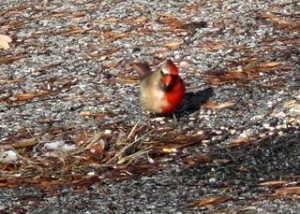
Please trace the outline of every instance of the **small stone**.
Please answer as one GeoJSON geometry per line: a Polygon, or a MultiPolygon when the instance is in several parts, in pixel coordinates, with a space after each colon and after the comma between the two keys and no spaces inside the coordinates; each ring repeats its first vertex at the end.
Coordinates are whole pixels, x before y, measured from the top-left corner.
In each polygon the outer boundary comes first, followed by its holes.
{"type": "Polygon", "coordinates": [[[259,137],[262,138],[266,137],[266,134],[265,133],[261,133],[260,132],[259,137]]]}
{"type": "Polygon", "coordinates": [[[216,129],[215,134],[221,135],[223,132],[221,130],[217,130],[216,129]]]}
{"type": "Polygon", "coordinates": [[[275,130],[275,127],[269,127],[270,132],[271,131],[275,130]]]}
{"type": "Polygon", "coordinates": [[[86,174],[89,176],[95,176],[95,172],[93,171],[89,172],[86,174]]]}
{"type": "Polygon", "coordinates": [[[165,119],[162,117],[156,117],[152,119],[154,120],[152,121],[159,121],[157,122],[162,121],[165,119]]]}
{"type": "Polygon", "coordinates": [[[272,101],[268,101],[267,104],[268,107],[272,107],[273,106],[273,102],[272,101]]]}
{"type": "Polygon", "coordinates": [[[107,128],[104,132],[105,135],[111,135],[112,134],[112,130],[109,130],[107,128]]]}
{"type": "Polygon", "coordinates": [[[198,130],[200,131],[197,131],[196,135],[203,135],[205,132],[202,130],[198,130]]]}
{"type": "Polygon", "coordinates": [[[234,129],[230,129],[229,132],[232,136],[233,135],[236,133],[236,130],[234,129]]]}
{"type": "Polygon", "coordinates": [[[275,129],[280,130],[281,129],[281,125],[277,125],[275,128],[275,129]]]}
{"type": "Polygon", "coordinates": [[[210,178],[209,181],[211,183],[216,183],[217,179],[215,178],[210,178]]]}
{"type": "Polygon", "coordinates": [[[190,117],[189,120],[191,121],[193,121],[197,118],[193,117],[190,117]]]}
{"type": "Polygon", "coordinates": [[[248,130],[244,130],[240,135],[240,137],[244,138],[248,138],[249,137],[253,134],[253,130],[251,129],[246,129],[248,130]]]}
{"type": "Polygon", "coordinates": [[[206,144],[210,143],[210,140],[202,140],[201,143],[206,144]]]}

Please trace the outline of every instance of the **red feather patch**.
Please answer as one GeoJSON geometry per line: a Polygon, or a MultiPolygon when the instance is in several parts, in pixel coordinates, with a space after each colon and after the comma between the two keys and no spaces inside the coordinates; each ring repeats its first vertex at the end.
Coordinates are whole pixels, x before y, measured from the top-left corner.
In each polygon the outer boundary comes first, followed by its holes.
{"type": "Polygon", "coordinates": [[[171,91],[167,91],[165,94],[165,100],[167,101],[168,105],[164,107],[163,106],[162,113],[170,113],[174,111],[181,103],[184,97],[185,92],[185,88],[183,82],[180,78],[177,78],[176,77],[174,86],[171,91]]]}
{"type": "Polygon", "coordinates": [[[170,72],[170,74],[174,75],[178,75],[178,69],[174,63],[170,60],[167,60],[166,63],[167,67],[170,72]]]}

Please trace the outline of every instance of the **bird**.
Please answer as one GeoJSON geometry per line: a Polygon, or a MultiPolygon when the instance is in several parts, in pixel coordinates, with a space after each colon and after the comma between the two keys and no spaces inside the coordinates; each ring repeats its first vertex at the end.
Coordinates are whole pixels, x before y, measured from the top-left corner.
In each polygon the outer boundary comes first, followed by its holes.
{"type": "Polygon", "coordinates": [[[185,86],[183,81],[179,75],[179,71],[175,64],[174,64],[172,60],[168,59],[162,65],[157,71],[152,71],[148,63],[133,63],[132,65],[133,69],[137,71],[139,75],[140,79],[140,84],[139,101],[141,106],[150,111],[155,113],[162,114],[169,114],[174,112],[178,108],[182,101],[184,97],[185,93],[185,86]]]}

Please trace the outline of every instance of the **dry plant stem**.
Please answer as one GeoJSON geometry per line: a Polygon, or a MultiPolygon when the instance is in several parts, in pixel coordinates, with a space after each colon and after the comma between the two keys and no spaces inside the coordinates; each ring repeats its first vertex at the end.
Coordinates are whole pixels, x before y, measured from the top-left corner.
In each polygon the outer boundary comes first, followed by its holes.
{"type": "Polygon", "coordinates": [[[139,119],[131,130],[127,137],[127,139],[130,139],[137,127],[140,121],[139,119]]]}
{"type": "Polygon", "coordinates": [[[103,133],[97,133],[94,137],[90,143],[83,148],[73,153],[73,155],[79,154],[91,148],[93,144],[94,144],[100,140],[103,135],[103,133]]]}
{"type": "MultiPolygon", "coordinates": [[[[117,160],[117,159],[119,160],[123,158],[122,156],[124,155],[125,151],[134,145],[139,142],[152,132],[152,130],[148,132],[127,145],[122,148],[116,153],[114,157],[107,161],[107,163],[111,163],[117,160]]],[[[135,129],[136,129],[136,126],[132,127],[135,129]]]]}
{"type": "Polygon", "coordinates": [[[148,149],[139,151],[128,156],[124,157],[120,159],[119,160],[117,163],[118,164],[124,164],[122,163],[127,162],[126,165],[129,165],[135,160],[139,157],[145,154],[148,154],[149,150],[150,152],[151,150],[149,147],[148,149]]]}

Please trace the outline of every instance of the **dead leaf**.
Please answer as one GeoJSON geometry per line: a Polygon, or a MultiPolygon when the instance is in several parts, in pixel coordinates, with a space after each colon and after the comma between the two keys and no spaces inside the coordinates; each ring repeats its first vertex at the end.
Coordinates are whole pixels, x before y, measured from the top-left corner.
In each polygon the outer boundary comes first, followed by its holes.
{"type": "Polygon", "coordinates": [[[39,91],[41,92],[31,93],[20,93],[15,95],[14,98],[16,98],[17,101],[25,101],[33,99],[37,97],[39,97],[49,94],[49,92],[47,91],[39,91]]]}
{"type": "Polygon", "coordinates": [[[105,115],[105,113],[101,112],[99,112],[95,114],[95,119],[99,119],[97,120],[102,119],[103,119],[105,115]]]}
{"type": "Polygon", "coordinates": [[[193,207],[208,207],[212,205],[224,202],[229,200],[232,198],[225,196],[217,196],[219,197],[214,197],[205,199],[201,199],[196,201],[189,206],[193,207]]]}
{"type": "Polygon", "coordinates": [[[149,21],[149,19],[147,17],[143,16],[142,17],[126,18],[122,20],[123,23],[130,24],[132,26],[137,25],[141,25],[145,26],[149,21]]]}
{"type": "Polygon", "coordinates": [[[282,196],[293,195],[298,195],[299,197],[300,193],[300,186],[295,186],[297,187],[289,187],[281,188],[275,191],[276,192],[272,195],[278,196],[278,195],[282,196]]]}
{"type": "Polygon", "coordinates": [[[258,13],[258,16],[260,16],[265,19],[273,23],[273,24],[281,29],[290,29],[297,28],[299,25],[298,19],[295,17],[293,18],[292,16],[280,13],[270,12],[266,11],[262,11],[258,13]]]}
{"type": "Polygon", "coordinates": [[[178,151],[178,149],[177,148],[165,147],[161,150],[165,153],[177,153],[178,151]]]}
{"type": "Polygon", "coordinates": [[[242,72],[241,72],[234,70],[230,71],[232,72],[228,72],[220,74],[213,74],[208,76],[207,81],[212,85],[220,85],[233,82],[236,81],[247,81],[251,80],[248,73],[246,71],[242,72]]]}
{"type": "Polygon", "coordinates": [[[22,58],[22,56],[20,55],[15,55],[13,56],[7,56],[0,58],[0,64],[9,64],[13,62],[22,58]]]}
{"type": "Polygon", "coordinates": [[[80,116],[85,117],[92,117],[93,116],[92,112],[88,111],[83,111],[79,113],[80,116]]]}
{"type": "Polygon", "coordinates": [[[173,49],[180,47],[181,44],[183,44],[183,41],[179,40],[174,40],[176,41],[169,42],[164,44],[164,46],[168,48],[173,49]]]}
{"type": "Polygon", "coordinates": [[[88,53],[89,56],[95,58],[103,58],[111,56],[115,53],[119,51],[121,49],[117,48],[111,48],[111,49],[104,51],[100,53],[92,52],[88,53]]]}
{"type": "Polygon", "coordinates": [[[105,39],[115,39],[115,40],[123,38],[128,38],[132,36],[132,33],[126,32],[109,31],[108,31],[107,31],[102,34],[105,39]]]}
{"type": "Polygon", "coordinates": [[[105,146],[105,141],[102,139],[100,139],[100,140],[96,142],[91,145],[89,150],[88,153],[88,159],[91,160],[102,160],[104,156],[104,152],[106,145],[105,146]]]}
{"type": "Polygon", "coordinates": [[[83,111],[79,113],[79,115],[85,118],[90,118],[99,120],[103,118],[105,115],[103,112],[93,113],[89,111],[83,111]]]}
{"type": "Polygon", "coordinates": [[[167,52],[171,51],[170,50],[164,47],[158,50],[156,50],[150,53],[150,55],[154,56],[164,54],[167,52]]]}
{"type": "Polygon", "coordinates": [[[149,19],[146,17],[138,17],[134,19],[133,22],[135,24],[145,24],[149,22],[149,19]]]}
{"type": "Polygon", "coordinates": [[[275,61],[273,62],[267,62],[261,65],[262,68],[271,68],[276,67],[283,64],[284,63],[275,61]]]}
{"type": "Polygon", "coordinates": [[[204,49],[209,49],[209,52],[216,50],[222,49],[222,48],[226,47],[226,46],[225,42],[219,41],[204,41],[203,44],[204,49]]]}
{"type": "Polygon", "coordinates": [[[140,29],[139,29],[135,32],[137,32],[139,36],[148,35],[149,35],[153,32],[148,28],[142,28],[140,29]]]}
{"type": "Polygon", "coordinates": [[[232,107],[236,105],[237,104],[233,102],[229,102],[219,103],[211,101],[207,101],[206,103],[202,105],[203,108],[212,109],[219,109],[228,108],[232,107]]]}
{"type": "Polygon", "coordinates": [[[9,49],[10,48],[9,43],[13,42],[12,41],[12,40],[9,36],[0,34],[0,48],[1,48],[5,50],[9,49]]]}
{"type": "Polygon", "coordinates": [[[7,101],[10,97],[11,96],[6,96],[4,97],[0,97],[0,102],[2,102],[7,101]]]}
{"type": "Polygon", "coordinates": [[[84,131],[85,132],[82,132],[78,134],[77,135],[74,141],[76,146],[80,147],[87,143],[89,139],[93,136],[93,133],[92,132],[88,132],[84,131]]]}
{"type": "Polygon", "coordinates": [[[13,143],[12,145],[15,149],[20,148],[28,147],[36,145],[38,142],[36,138],[32,138],[28,139],[23,139],[13,143]]]}
{"type": "Polygon", "coordinates": [[[229,142],[230,146],[239,146],[243,144],[250,143],[256,140],[253,138],[241,138],[243,137],[235,139],[234,139],[229,142]]]}
{"type": "Polygon", "coordinates": [[[104,20],[102,20],[106,23],[116,23],[120,20],[116,17],[110,17],[104,20]]]}
{"type": "Polygon", "coordinates": [[[207,27],[207,22],[203,21],[198,21],[200,22],[192,22],[184,24],[183,23],[182,29],[184,29],[188,31],[195,32],[197,28],[198,29],[205,28],[207,27]]]}
{"type": "Polygon", "coordinates": [[[0,84],[12,84],[24,82],[26,79],[27,78],[21,77],[20,78],[12,79],[0,79],[0,84]]]}
{"type": "Polygon", "coordinates": [[[186,169],[191,168],[200,164],[201,163],[205,162],[209,160],[209,155],[207,154],[202,154],[200,155],[199,155],[195,157],[189,158],[184,161],[186,165],[185,168],[186,169]]]}
{"type": "Polygon", "coordinates": [[[259,183],[260,186],[274,186],[286,184],[289,182],[287,181],[269,181],[265,182],[259,183]]]}
{"type": "Polygon", "coordinates": [[[124,84],[136,84],[140,82],[140,81],[137,77],[123,76],[119,75],[117,79],[116,77],[116,82],[124,84]]]}
{"type": "Polygon", "coordinates": [[[55,63],[47,64],[36,69],[35,71],[41,73],[49,69],[57,66],[63,63],[61,62],[57,62],[55,63]]]}
{"type": "Polygon", "coordinates": [[[239,171],[242,172],[250,172],[250,170],[244,166],[242,166],[244,165],[240,166],[239,171]]]}
{"type": "Polygon", "coordinates": [[[159,20],[160,23],[163,24],[167,25],[169,28],[174,30],[182,27],[180,26],[183,26],[183,22],[177,18],[177,16],[169,14],[159,14],[160,17],[159,20]]]}
{"type": "Polygon", "coordinates": [[[296,115],[300,115],[300,106],[299,101],[295,100],[290,100],[286,102],[283,105],[283,107],[296,115]]]}

